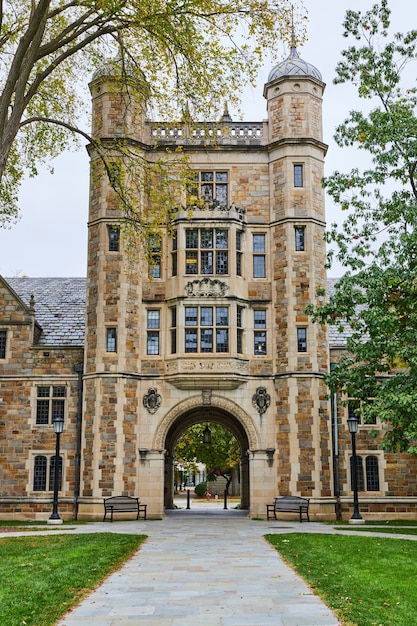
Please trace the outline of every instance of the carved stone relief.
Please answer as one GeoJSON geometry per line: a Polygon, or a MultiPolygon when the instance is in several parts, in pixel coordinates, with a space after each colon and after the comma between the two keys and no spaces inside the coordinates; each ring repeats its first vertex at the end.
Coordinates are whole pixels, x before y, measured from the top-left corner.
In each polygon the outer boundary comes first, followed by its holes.
{"type": "Polygon", "coordinates": [[[258,387],[255,394],[252,397],[252,401],[253,405],[258,411],[259,415],[263,415],[266,411],[270,405],[271,398],[267,391],[265,387],[258,387]]]}
{"type": "Polygon", "coordinates": [[[200,280],[199,279],[189,282],[185,285],[185,292],[187,296],[206,297],[221,297],[225,296],[229,288],[227,284],[215,279],[205,278],[200,280]]]}
{"type": "Polygon", "coordinates": [[[157,388],[150,388],[143,398],[143,404],[149,413],[154,414],[158,409],[161,403],[161,395],[157,392],[157,388]]]}

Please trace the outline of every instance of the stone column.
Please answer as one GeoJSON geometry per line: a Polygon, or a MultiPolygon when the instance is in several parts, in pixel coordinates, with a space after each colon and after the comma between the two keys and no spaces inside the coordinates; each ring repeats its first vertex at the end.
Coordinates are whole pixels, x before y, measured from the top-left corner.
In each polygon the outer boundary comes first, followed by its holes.
{"type": "Polygon", "coordinates": [[[164,517],[164,497],[163,499],[164,490],[165,450],[156,450],[139,448],[138,453],[138,491],[137,496],[140,497],[142,503],[148,505],[148,515],[151,517],[164,517]]]}
{"type": "Polygon", "coordinates": [[[250,506],[250,514],[252,518],[257,517],[265,517],[266,513],[266,503],[272,503],[277,494],[276,489],[275,461],[271,452],[273,450],[249,450],[249,467],[251,495],[250,506]]]}

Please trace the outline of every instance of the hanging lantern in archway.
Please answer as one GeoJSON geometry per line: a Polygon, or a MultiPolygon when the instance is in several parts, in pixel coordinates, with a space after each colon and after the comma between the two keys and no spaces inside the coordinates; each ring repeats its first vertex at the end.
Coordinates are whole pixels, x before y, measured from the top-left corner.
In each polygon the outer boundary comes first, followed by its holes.
{"type": "Polygon", "coordinates": [[[211,431],[207,423],[206,426],[203,432],[203,443],[206,444],[211,444],[212,440],[211,439],[211,431]]]}

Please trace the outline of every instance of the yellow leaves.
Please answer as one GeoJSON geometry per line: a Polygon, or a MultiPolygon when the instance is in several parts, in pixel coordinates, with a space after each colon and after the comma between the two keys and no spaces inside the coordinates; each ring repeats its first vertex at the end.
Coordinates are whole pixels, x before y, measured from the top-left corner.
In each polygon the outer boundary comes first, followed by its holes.
{"type": "Polygon", "coordinates": [[[362,142],[366,141],[367,135],[365,133],[361,132],[358,136],[358,140],[361,142],[362,142]]]}

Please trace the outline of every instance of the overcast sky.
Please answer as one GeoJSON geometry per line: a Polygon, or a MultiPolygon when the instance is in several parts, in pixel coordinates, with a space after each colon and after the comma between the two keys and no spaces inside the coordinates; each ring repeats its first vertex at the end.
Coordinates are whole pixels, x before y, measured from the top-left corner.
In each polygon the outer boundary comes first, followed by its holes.
{"type": "MultiPolygon", "coordinates": [[[[6,277],[27,275],[32,277],[85,276],[87,263],[88,174],[89,170],[87,152],[83,149],[62,156],[54,162],[54,175],[46,171],[35,179],[28,180],[23,187],[20,200],[22,220],[10,229],[0,229],[0,274],[6,277]]],[[[308,41],[299,51],[301,57],[319,68],[326,86],[323,109],[324,140],[329,146],[325,170],[327,175],[336,169],[348,170],[355,165],[355,153],[337,149],[332,139],[336,125],[343,120],[351,109],[360,107],[353,86],[333,86],[334,69],[347,40],[342,37],[342,21],[347,9],[366,11],[376,0],[303,0],[309,14],[308,41]]],[[[257,89],[247,89],[242,104],[245,121],[258,121],[266,118],[266,103],[263,97],[263,86],[267,79],[271,66],[266,66],[260,76],[257,89]]],[[[391,0],[392,22],[395,31],[404,31],[417,28],[417,2],[413,0],[391,0]]],[[[340,211],[327,200],[327,222],[341,221],[340,211]]],[[[336,267],[328,275],[339,275],[340,271],[336,267]]],[[[417,64],[412,72],[417,76],[417,64]]]]}

